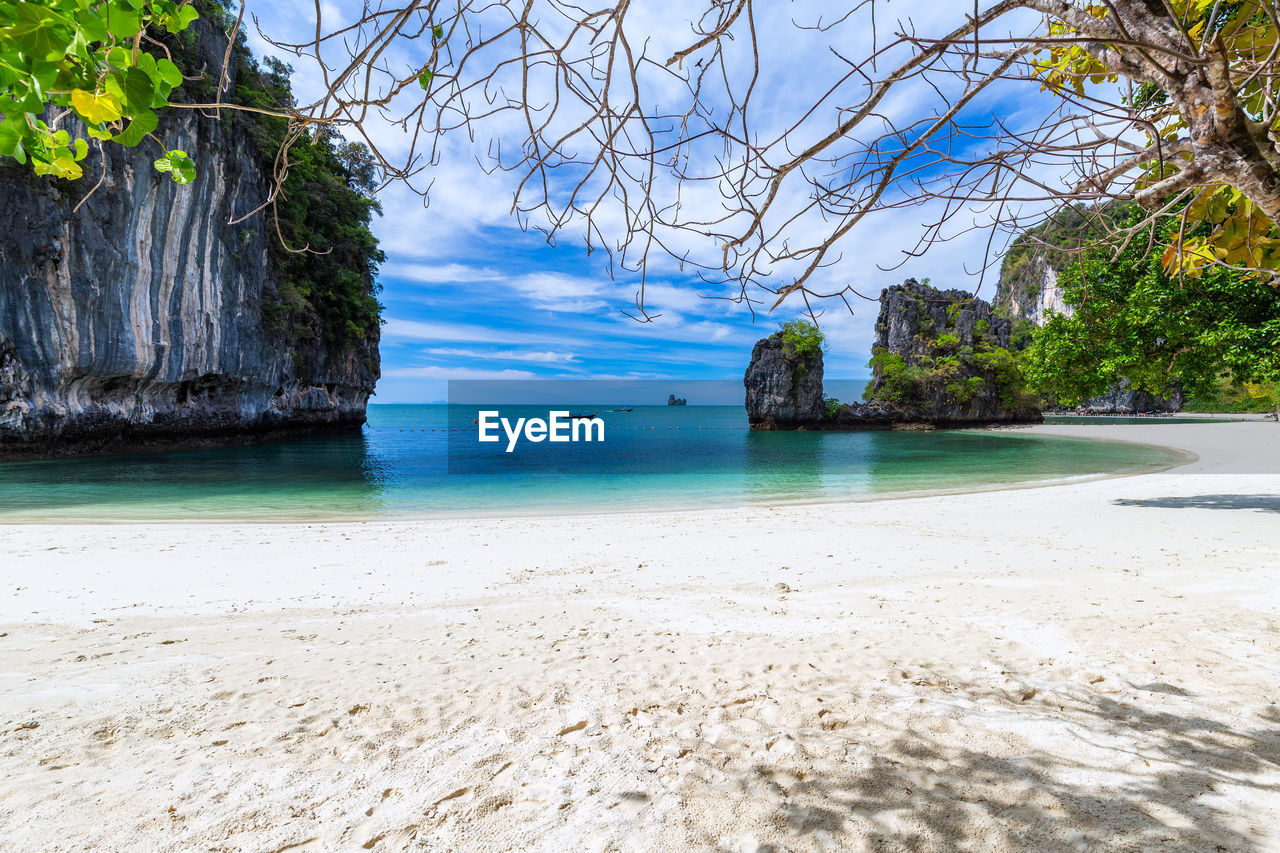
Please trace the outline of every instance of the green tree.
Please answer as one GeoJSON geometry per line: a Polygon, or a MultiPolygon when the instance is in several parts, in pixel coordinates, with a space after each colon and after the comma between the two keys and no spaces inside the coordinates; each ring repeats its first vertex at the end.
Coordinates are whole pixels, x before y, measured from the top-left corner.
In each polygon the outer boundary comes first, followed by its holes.
{"type": "MultiPolygon", "coordinates": [[[[1025,373],[1036,390],[1066,406],[1101,393],[1119,379],[1158,395],[1180,388],[1189,395],[1212,395],[1223,377],[1233,383],[1272,383],[1280,379],[1280,291],[1255,277],[1221,267],[1205,270],[1196,278],[1169,272],[1158,257],[1145,255],[1146,240],[1135,240],[1118,259],[1098,249],[1061,268],[1057,281],[1073,313],[1051,315],[1022,357],[1025,373]]],[[[1169,217],[1158,224],[1154,240],[1170,239],[1181,226],[1179,217],[1169,217]]]]}
{"type": "Polygon", "coordinates": [[[825,336],[816,325],[806,320],[798,319],[780,324],[784,351],[788,350],[802,360],[826,351],[825,336]]]}
{"type": "MultiPolygon", "coordinates": [[[[98,144],[114,143],[132,147],[152,136],[158,125],[157,111],[169,105],[172,92],[183,82],[182,72],[164,50],[154,50],[162,36],[182,33],[199,15],[192,3],[161,0],[43,0],[39,2],[0,2],[0,155],[31,165],[37,174],[73,180],[81,177],[89,146],[87,139],[73,136],[64,125],[73,115],[83,123],[88,136],[98,144]]],[[[154,166],[181,184],[194,179],[194,164],[186,152],[167,149],[154,166]]]]}

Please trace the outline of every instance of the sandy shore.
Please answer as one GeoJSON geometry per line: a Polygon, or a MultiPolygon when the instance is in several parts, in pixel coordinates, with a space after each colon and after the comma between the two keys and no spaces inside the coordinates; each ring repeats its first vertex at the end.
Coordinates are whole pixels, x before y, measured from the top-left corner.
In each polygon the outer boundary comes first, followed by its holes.
{"type": "Polygon", "coordinates": [[[0,526],[0,836],[7,850],[469,850],[1280,850],[1280,426],[1236,423],[1037,428],[1049,432],[1167,444],[1197,454],[1196,463],[1164,473],[1059,486],[854,504],[566,518],[345,524],[0,526]]]}

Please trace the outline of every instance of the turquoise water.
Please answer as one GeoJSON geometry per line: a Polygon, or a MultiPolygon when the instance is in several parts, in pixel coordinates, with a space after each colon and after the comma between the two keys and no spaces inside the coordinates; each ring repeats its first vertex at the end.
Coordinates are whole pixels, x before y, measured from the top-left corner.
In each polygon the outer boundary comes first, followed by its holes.
{"type": "MultiPolygon", "coordinates": [[[[637,407],[630,413],[600,412],[607,426],[604,443],[522,445],[507,455],[503,443],[480,445],[471,422],[474,412],[437,405],[374,405],[361,433],[228,448],[0,464],[0,521],[105,520],[280,520],[596,512],[863,499],[914,492],[966,489],[1139,470],[1176,461],[1175,453],[1153,447],[1022,434],[953,431],[828,433],[750,432],[741,406],[637,407]]],[[[546,415],[546,408],[503,407],[503,416],[546,415]]]]}

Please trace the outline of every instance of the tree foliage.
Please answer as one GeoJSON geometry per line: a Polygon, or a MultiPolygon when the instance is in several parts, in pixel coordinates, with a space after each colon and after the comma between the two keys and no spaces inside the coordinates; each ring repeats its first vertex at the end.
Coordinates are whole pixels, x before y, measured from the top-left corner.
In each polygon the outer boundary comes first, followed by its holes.
{"type": "Polygon", "coordinates": [[[826,346],[825,336],[815,324],[803,319],[798,319],[786,322],[780,326],[784,351],[795,355],[798,359],[803,360],[825,352],[826,346]]]}
{"type": "MultiPolygon", "coordinates": [[[[1280,380],[1280,291],[1255,277],[1227,268],[1206,269],[1196,278],[1169,273],[1157,256],[1144,256],[1145,241],[1135,240],[1117,260],[1107,251],[1095,249],[1059,269],[1058,282],[1071,314],[1051,314],[1024,355],[1026,372],[1035,389],[1061,405],[1071,405],[1101,393],[1120,380],[1155,394],[1166,395],[1179,388],[1192,397],[1214,395],[1222,379],[1236,385],[1273,383],[1280,380]]],[[[1182,225],[1180,216],[1170,216],[1156,225],[1152,240],[1173,240],[1182,225]]],[[[1192,237],[1202,236],[1211,226],[1204,223],[1192,237]]]]}
{"type": "Polygon", "coordinates": [[[939,335],[932,354],[908,360],[898,353],[877,352],[869,362],[875,378],[864,393],[864,399],[907,405],[934,398],[948,404],[963,405],[992,389],[1000,405],[1007,408],[1023,408],[1034,404],[1016,359],[1009,350],[987,341],[981,341],[972,346],[961,346],[955,336],[939,335]]]}
{"type": "MultiPolygon", "coordinates": [[[[180,70],[162,48],[157,38],[182,32],[199,16],[192,3],[169,0],[18,0],[0,4],[0,154],[31,166],[37,174],[73,180],[81,177],[89,146],[87,139],[73,136],[64,125],[71,115],[81,120],[92,140],[134,147],[153,134],[158,125],[157,111],[169,105],[169,97],[184,79],[180,70]]],[[[154,165],[180,184],[194,179],[194,163],[185,151],[168,149],[154,165]]]]}
{"type": "MultiPolygon", "coordinates": [[[[1270,276],[1280,269],[1280,233],[1275,226],[1280,209],[1280,112],[1280,22],[1274,2],[1205,0],[1170,0],[1160,3],[1086,3],[1050,23],[1050,35],[1064,39],[1043,53],[1037,63],[1045,87],[1077,102],[1094,100],[1099,86],[1129,83],[1122,106],[1145,137],[1145,147],[1130,145],[1134,153],[1102,177],[1101,185],[1123,181],[1131,169],[1136,177],[1121,198],[1132,198],[1159,215],[1181,208],[1178,228],[1158,227],[1164,268],[1195,274],[1217,264],[1270,276]],[[1130,46],[1077,38],[1112,33],[1126,22],[1130,46]]],[[[1155,217],[1136,222],[1136,231],[1149,230],[1155,217]]]]}

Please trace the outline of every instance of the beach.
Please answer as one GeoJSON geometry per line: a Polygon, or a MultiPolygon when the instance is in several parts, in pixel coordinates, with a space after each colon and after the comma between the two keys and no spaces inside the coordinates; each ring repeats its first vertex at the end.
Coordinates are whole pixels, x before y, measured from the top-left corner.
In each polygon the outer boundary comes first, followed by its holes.
{"type": "Polygon", "coordinates": [[[876,850],[1280,850],[1280,427],[1273,423],[1035,426],[1034,432],[1160,444],[1187,452],[1187,463],[1166,471],[1045,486],[849,503],[543,517],[272,524],[134,523],[0,526],[0,837],[11,850],[401,851],[876,850]]]}

